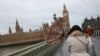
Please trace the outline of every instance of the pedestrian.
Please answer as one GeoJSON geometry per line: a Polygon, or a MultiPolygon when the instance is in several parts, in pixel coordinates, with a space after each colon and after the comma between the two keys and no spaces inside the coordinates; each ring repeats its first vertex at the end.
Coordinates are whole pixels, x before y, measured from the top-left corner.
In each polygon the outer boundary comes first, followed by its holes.
{"type": "Polygon", "coordinates": [[[83,32],[83,31],[78,25],[74,25],[71,29],[68,34],[67,45],[68,43],[68,50],[70,54],[70,56],[89,56],[88,51],[88,47],[89,49],[88,44],[88,40],[87,42],[86,37],[83,32]]]}
{"type": "Polygon", "coordinates": [[[92,27],[90,26],[88,26],[85,31],[87,35],[89,42],[91,48],[92,46],[92,40],[93,32],[94,32],[92,27]]]}
{"type": "Polygon", "coordinates": [[[92,41],[94,31],[92,27],[90,26],[88,26],[85,31],[87,35],[87,39],[89,43],[89,49],[90,47],[89,52],[90,56],[96,56],[96,55],[92,41]]]}

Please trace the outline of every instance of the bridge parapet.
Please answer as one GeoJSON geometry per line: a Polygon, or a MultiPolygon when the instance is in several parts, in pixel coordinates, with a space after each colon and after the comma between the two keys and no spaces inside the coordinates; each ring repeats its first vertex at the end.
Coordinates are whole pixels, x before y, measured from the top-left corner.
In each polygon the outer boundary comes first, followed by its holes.
{"type": "Polygon", "coordinates": [[[37,44],[24,48],[14,52],[10,53],[4,56],[47,56],[51,54],[61,43],[62,42],[55,43],[57,44],[48,45],[46,41],[42,42],[41,42],[37,44]]]}

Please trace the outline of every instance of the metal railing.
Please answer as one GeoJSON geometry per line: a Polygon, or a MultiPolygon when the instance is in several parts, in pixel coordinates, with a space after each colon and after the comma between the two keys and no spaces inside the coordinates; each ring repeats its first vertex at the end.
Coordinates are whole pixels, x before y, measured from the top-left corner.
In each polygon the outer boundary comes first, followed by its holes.
{"type": "Polygon", "coordinates": [[[55,44],[49,45],[44,41],[45,42],[41,42],[37,44],[30,46],[27,47],[19,50],[5,55],[6,56],[48,56],[62,43],[60,42],[55,44]]]}

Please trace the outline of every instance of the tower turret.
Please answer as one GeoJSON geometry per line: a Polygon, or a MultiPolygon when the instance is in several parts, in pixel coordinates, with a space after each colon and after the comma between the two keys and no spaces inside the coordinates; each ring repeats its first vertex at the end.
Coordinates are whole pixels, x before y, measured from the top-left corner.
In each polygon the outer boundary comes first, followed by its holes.
{"type": "Polygon", "coordinates": [[[55,13],[53,16],[53,17],[55,21],[57,20],[56,15],[55,13]]]}
{"type": "Polygon", "coordinates": [[[12,31],[9,25],[9,34],[13,33],[12,32],[12,31]]]}
{"type": "Polygon", "coordinates": [[[91,18],[92,19],[93,19],[92,15],[91,18]]]}
{"type": "Polygon", "coordinates": [[[29,28],[29,32],[32,32],[31,28],[30,30],[29,28]]]}
{"type": "Polygon", "coordinates": [[[100,20],[100,18],[98,14],[97,16],[97,20],[100,20]]]}
{"type": "Polygon", "coordinates": [[[16,23],[15,30],[16,28],[16,33],[21,32],[21,28],[20,27],[17,19],[16,18],[16,23]]]}

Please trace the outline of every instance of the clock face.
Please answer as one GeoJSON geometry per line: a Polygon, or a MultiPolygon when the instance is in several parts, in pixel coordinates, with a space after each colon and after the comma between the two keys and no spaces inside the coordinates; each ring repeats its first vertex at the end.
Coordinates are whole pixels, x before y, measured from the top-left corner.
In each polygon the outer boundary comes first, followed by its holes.
{"type": "Polygon", "coordinates": [[[67,16],[67,13],[64,13],[64,16],[67,16]]]}

